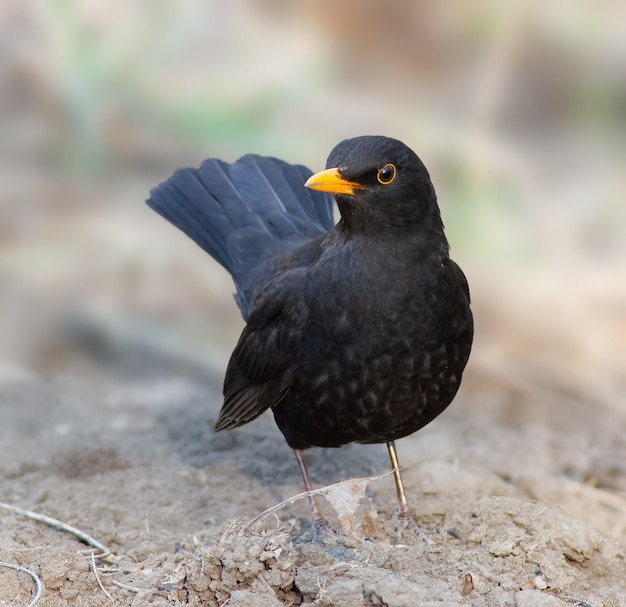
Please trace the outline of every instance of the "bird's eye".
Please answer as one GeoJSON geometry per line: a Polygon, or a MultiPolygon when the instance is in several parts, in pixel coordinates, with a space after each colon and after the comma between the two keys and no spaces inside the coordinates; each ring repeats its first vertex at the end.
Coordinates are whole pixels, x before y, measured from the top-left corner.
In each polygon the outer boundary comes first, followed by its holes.
{"type": "Polygon", "coordinates": [[[377,177],[378,182],[384,185],[390,184],[394,180],[396,176],[396,168],[393,164],[389,163],[384,165],[378,172],[377,177]]]}

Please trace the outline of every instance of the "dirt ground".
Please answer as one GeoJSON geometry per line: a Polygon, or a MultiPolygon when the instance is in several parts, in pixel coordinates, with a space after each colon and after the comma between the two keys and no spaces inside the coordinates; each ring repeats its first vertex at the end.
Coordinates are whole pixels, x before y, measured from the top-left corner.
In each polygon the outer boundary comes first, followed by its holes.
{"type": "MultiPolygon", "coordinates": [[[[26,568],[40,577],[44,587],[39,606],[188,605],[270,606],[275,605],[512,605],[626,606],[626,416],[618,339],[613,353],[569,333],[563,310],[538,332],[536,319],[546,303],[539,294],[526,305],[528,318],[507,319],[503,299],[479,284],[475,287],[478,340],[460,395],[446,413],[422,431],[397,443],[412,509],[433,544],[397,527],[393,514],[395,495],[392,478],[350,482],[329,492],[323,506],[342,536],[311,537],[306,499],[300,499],[248,525],[250,519],[302,490],[296,463],[269,414],[241,429],[214,435],[211,429],[221,405],[221,376],[238,331],[228,280],[219,275],[209,289],[221,293],[207,315],[205,328],[224,333],[223,346],[195,348],[192,341],[164,339],[85,307],[67,318],[49,301],[35,322],[18,298],[11,303],[13,320],[23,328],[30,317],[33,335],[28,356],[32,367],[5,359],[0,368],[0,492],[3,502],[53,517],[90,535],[111,550],[109,558],[90,558],[88,547],[72,535],[6,509],[0,510],[0,560],[26,568]],[[452,528],[461,539],[439,530],[452,528]]],[[[310,450],[307,460],[316,486],[385,474],[389,468],[385,447],[352,445],[338,450],[310,450]]],[[[23,572],[0,568],[1,605],[27,605],[34,595],[34,581],[23,572]]],[[[623,302],[599,321],[593,336],[617,333],[623,302]]]]}

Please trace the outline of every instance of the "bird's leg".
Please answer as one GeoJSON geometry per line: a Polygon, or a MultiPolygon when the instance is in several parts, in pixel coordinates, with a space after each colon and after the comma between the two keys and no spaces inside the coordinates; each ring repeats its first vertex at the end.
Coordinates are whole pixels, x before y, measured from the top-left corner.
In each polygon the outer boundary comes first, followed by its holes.
{"type": "MultiPolygon", "coordinates": [[[[409,509],[399,468],[397,454],[394,441],[388,441],[387,446],[392,466],[397,491],[399,506],[397,515],[405,528],[411,528],[416,535],[424,540],[432,548],[435,544],[424,532],[420,525],[415,520],[409,509]]],[[[436,531],[450,535],[456,539],[462,540],[460,535],[452,529],[447,529],[443,528],[436,531]]],[[[400,530],[399,536],[403,533],[400,530]]]]}
{"type": "MultiPolygon", "coordinates": [[[[303,450],[301,449],[294,449],[295,454],[306,489],[308,492],[312,491],[312,488],[303,450]]],[[[325,525],[325,521],[314,495],[310,495],[308,496],[310,504],[314,528],[319,529],[323,528],[325,525]]]]}
{"type": "Polygon", "coordinates": [[[396,486],[399,505],[399,514],[402,516],[406,516],[409,512],[408,505],[400,472],[396,450],[394,441],[387,441],[387,447],[391,462],[396,486]]]}
{"type": "Polygon", "coordinates": [[[398,535],[396,539],[397,544],[402,535],[401,528],[410,528],[417,536],[422,538],[430,547],[434,546],[434,542],[428,538],[414,518],[409,509],[400,472],[396,450],[394,441],[387,441],[387,447],[391,462],[395,481],[399,505],[397,513],[401,526],[398,530],[398,535]]]}

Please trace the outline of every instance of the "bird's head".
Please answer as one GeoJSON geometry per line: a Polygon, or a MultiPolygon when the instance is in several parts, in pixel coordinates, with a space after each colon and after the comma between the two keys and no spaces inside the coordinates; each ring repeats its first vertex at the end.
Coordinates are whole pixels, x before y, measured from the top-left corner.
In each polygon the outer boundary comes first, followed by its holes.
{"type": "Polygon", "coordinates": [[[401,141],[381,136],[364,136],[341,141],[331,152],[327,161],[327,169],[311,176],[304,185],[309,188],[334,194],[345,226],[350,231],[372,231],[380,233],[389,230],[395,233],[404,229],[420,231],[434,229],[438,232],[443,230],[434,189],[427,170],[416,154],[401,141]]]}

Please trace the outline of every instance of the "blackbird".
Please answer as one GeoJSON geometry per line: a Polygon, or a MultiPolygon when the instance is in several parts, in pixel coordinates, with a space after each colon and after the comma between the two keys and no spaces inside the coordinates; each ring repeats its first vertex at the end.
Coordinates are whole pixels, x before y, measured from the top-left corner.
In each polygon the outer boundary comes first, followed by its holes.
{"type": "MultiPolygon", "coordinates": [[[[380,136],[364,136],[342,141],[329,154],[326,170],[313,174],[306,168],[267,157],[247,155],[231,165],[216,159],[205,160],[198,169],[180,169],[153,190],[147,203],[196,242],[232,274],[236,288],[235,298],[246,324],[228,364],[224,385],[224,403],[214,430],[219,431],[244,425],[271,408],[276,424],[295,453],[307,491],[312,490],[303,451],[311,447],[338,447],[348,443],[386,443],[393,467],[401,515],[410,516],[398,464],[394,441],[417,431],[441,413],[455,397],[471,349],[473,325],[468,284],[459,266],[451,260],[435,192],[426,168],[414,152],[398,140],[380,136]],[[331,193],[336,200],[341,218],[334,226],[331,193]]],[[[325,523],[314,497],[310,497],[314,526],[325,523]]]]}

